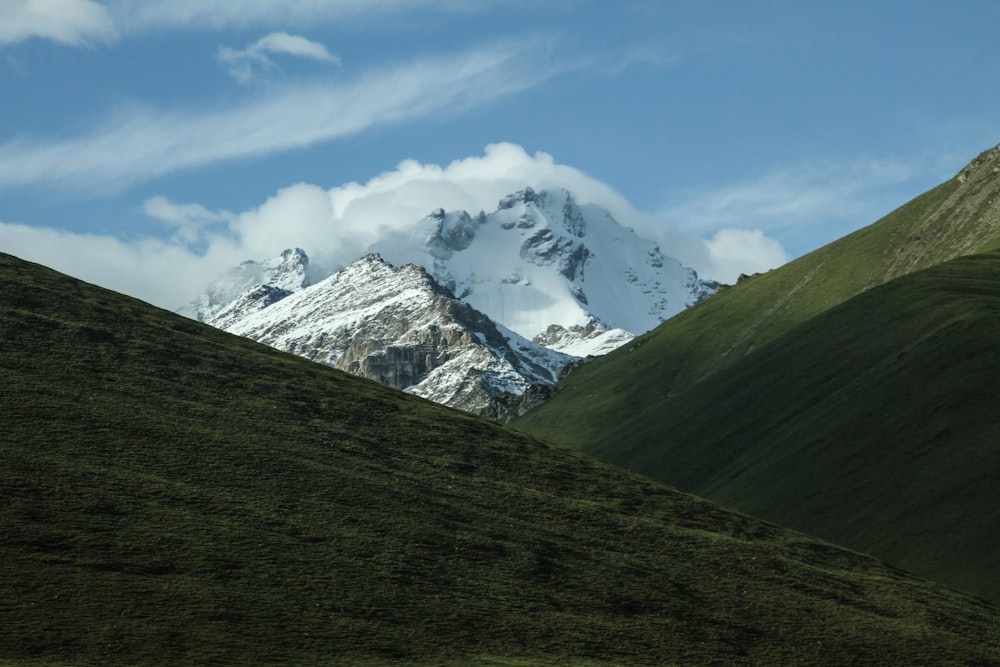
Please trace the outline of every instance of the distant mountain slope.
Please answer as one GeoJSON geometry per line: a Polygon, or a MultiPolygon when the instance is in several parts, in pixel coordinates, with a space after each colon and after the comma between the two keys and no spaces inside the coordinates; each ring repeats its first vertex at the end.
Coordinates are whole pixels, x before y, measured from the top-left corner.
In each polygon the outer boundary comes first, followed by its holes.
{"type": "Polygon", "coordinates": [[[550,350],[502,328],[443,288],[418,265],[392,266],[376,254],[368,254],[336,274],[293,293],[270,285],[256,285],[214,314],[206,323],[266,344],[477,415],[500,418],[508,414],[527,391],[554,385],[559,371],[578,358],[550,350]]]}
{"type": "MultiPolygon", "coordinates": [[[[1000,426],[1000,254],[960,258],[889,282],[815,317],[694,386],[669,395],[666,408],[655,404],[603,416],[621,427],[616,434],[588,444],[587,452],[746,512],[862,550],[928,577],[1000,602],[1000,581],[995,574],[1000,548],[1000,426]]],[[[635,393],[664,391],[652,376],[635,393]]],[[[583,406],[597,411],[593,400],[583,397],[583,406]]]]}
{"type": "Polygon", "coordinates": [[[1000,664],[1000,614],[988,604],[885,567],[874,560],[758,521],[498,426],[226,333],[0,254],[0,498],[0,662],[7,664],[783,664],[1000,664]]]}

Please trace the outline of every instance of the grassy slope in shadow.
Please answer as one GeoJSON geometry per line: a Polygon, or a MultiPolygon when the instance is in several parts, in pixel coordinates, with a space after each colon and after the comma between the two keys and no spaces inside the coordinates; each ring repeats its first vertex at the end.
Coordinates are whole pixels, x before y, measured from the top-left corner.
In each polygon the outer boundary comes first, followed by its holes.
{"type": "MultiPolygon", "coordinates": [[[[994,573],[1000,546],[1000,490],[994,482],[1000,470],[1000,423],[996,419],[1000,366],[1000,254],[963,257],[892,281],[816,316],[701,382],[671,395],[667,407],[654,405],[629,416],[610,416],[627,427],[629,436],[585,449],[591,454],[741,510],[876,555],[896,565],[996,601],[1000,599],[1000,583],[994,573]]],[[[655,377],[644,388],[655,392],[655,377]]]]}
{"type": "Polygon", "coordinates": [[[913,578],[870,558],[758,521],[572,452],[228,334],[0,254],[0,664],[741,664],[987,664],[1000,662],[997,608],[944,587],[913,578]]]}

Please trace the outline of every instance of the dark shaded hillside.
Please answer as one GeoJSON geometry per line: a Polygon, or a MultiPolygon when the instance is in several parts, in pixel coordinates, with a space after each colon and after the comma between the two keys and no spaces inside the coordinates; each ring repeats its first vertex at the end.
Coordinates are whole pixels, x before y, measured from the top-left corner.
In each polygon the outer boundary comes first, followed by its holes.
{"type": "Polygon", "coordinates": [[[568,664],[1000,664],[998,611],[988,604],[883,566],[878,561],[769,525],[531,438],[227,334],[0,254],[0,656],[3,664],[568,664]]]}
{"type": "MultiPolygon", "coordinates": [[[[740,510],[876,555],[896,565],[994,600],[1000,600],[1000,579],[995,575],[1000,552],[1000,427],[1000,253],[959,258],[875,288],[812,319],[696,385],[670,397],[667,408],[653,407],[629,417],[626,437],[587,448],[590,453],[740,510]]],[[[637,389],[655,391],[657,377],[637,389]]]]}
{"type": "Polygon", "coordinates": [[[866,290],[900,276],[954,258],[1000,247],[1000,145],[981,154],[954,178],[907,203],[877,222],[783,266],[741,283],[676,316],[629,345],[579,367],[558,385],[559,395],[515,422],[520,429],[572,448],[593,452],[619,442],[623,448],[646,445],[622,435],[622,425],[629,431],[637,413],[657,413],[674,409],[668,398],[695,385],[784,334],[792,328],[866,290]]]}

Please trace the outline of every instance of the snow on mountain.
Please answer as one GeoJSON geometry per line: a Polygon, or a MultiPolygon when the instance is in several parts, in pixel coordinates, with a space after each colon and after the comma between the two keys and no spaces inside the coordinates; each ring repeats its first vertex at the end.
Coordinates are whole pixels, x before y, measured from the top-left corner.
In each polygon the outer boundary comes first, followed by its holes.
{"type": "Polygon", "coordinates": [[[226,330],[461,409],[500,418],[545,395],[558,373],[581,357],[607,353],[712,293],[717,286],[662,253],[657,245],[616,222],[608,212],[594,205],[578,205],[568,191],[537,192],[528,187],[502,199],[494,213],[436,210],[406,232],[385,234],[371,247],[372,253],[318,282],[304,250],[285,250],[280,257],[261,262],[245,261],[180,312],[226,330]]]}
{"type": "Polygon", "coordinates": [[[568,190],[538,191],[527,188],[502,199],[496,211],[488,214],[438,210],[417,223],[410,233],[386,237],[371,246],[394,264],[413,263],[424,266],[442,284],[489,317],[521,335],[554,349],[580,356],[605,353],[710,295],[718,284],[700,280],[695,272],[662,253],[655,243],[618,224],[606,210],[593,205],[578,205],[568,190]]]}
{"type": "Polygon", "coordinates": [[[261,262],[248,260],[233,268],[210,286],[207,291],[178,312],[199,321],[207,321],[251,288],[263,285],[289,293],[297,291],[309,285],[309,260],[305,252],[298,248],[286,250],[278,257],[261,262]]]}
{"type": "MultiPolygon", "coordinates": [[[[497,418],[505,416],[529,388],[554,384],[557,372],[576,358],[547,349],[499,326],[439,285],[420,265],[392,266],[376,254],[369,254],[331,277],[293,292],[285,287],[262,284],[252,285],[208,319],[208,323],[234,333],[470,412],[497,418]]],[[[285,285],[299,286],[297,280],[285,285]]]]}

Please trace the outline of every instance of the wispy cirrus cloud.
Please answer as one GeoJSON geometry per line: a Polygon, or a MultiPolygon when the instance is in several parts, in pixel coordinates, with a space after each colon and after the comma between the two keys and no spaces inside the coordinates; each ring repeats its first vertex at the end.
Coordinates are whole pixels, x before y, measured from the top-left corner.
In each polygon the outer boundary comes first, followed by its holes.
{"type": "Polygon", "coordinates": [[[913,195],[914,181],[927,171],[915,163],[894,159],[855,159],[818,161],[774,169],[757,178],[691,194],[666,204],[658,214],[672,226],[685,231],[703,234],[726,228],[759,229],[777,238],[796,252],[812,248],[797,248],[797,238],[825,228],[830,240],[870,223],[913,195]]]}
{"type": "Polygon", "coordinates": [[[326,24],[362,21],[415,12],[445,14],[482,12],[502,5],[527,4],[527,0],[392,0],[171,0],[167,3],[147,0],[108,0],[104,3],[93,0],[0,0],[0,46],[17,43],[33,38],[48,39],[66,46],[80,47],[113,42],[123,35],[164,30],[204,31],[258,27],[303,27],[326,24]]]}
{"type": "Polygon", "coordinates": [[[634,68],[659,70],[672,68],[682,61],[682,56],[680,52],[667,50],[657,44],[640,44],[632,47],[617,56],[612,56],[604,62],[600,69],[606,76],[613,76],[634,68]]]}
{"type": "Polygon", "coordinates": [[[300,36],[282,32],[275,32],[262,37],[243,49],[236,49],[226,46],[220,46],[216,54],[217,60],[225,67],[228,74],[241,83],[249,83],[262,71],[271,70],[277,66],[268,54],[288,55],[333,65],[340,65],[339,57],[329,52],[325,45],[300,36]]]}
{"type": "Polygon", "coordinates": [[[399,123],[435,113],[453,114],[529,89],[565,70],[549,59],[540,42],[497,43],[462,53],[425,58],[406,65],[370,71],[349,82],[312,81],[269,90],[266,95],[251,96],[235,106],[200,111],[130,108],[120,110],[91,132],[72,138],[46,141],[15,139],[0,146],[0,189],[42,185],[59,188],[94,189],[110,192],[122,191],[133,184],[173,172],[234,159],[254,157],[313,145],[358,133],[374,126],[399,123]]]}
{"type": "Polygon", "coordinates": [[[113,41],[119,35],[114,21],[105,6],[91,0],[0,0],[0,45],[11,44],[34,38],[49,39],[68,46],[85,46],[113,41]]]}
{"type": "Polygon", "coordinates": [[[524,0],[417,0],[172,0],[168,2],[151,2],[147,0],[110,0],[109,6],[117,21],[128,30],[133,31],[182,28],[200,30],[227,28],[242,28],[265,25],[298,26],[360,20],[413,11],[445,13],[472,13],[507,4],[524,4],[524,0]]]}
{"type": "Polygon", "coordinates": [[[234,215],[226,211],[212,211],[200,204],[195,203],[179,204],[163,196],[156,196],[146,199],[143,203],[143,209],[146,215],[151,218],[167,225],[175,230],[174,239],[183,244],[194,246],[200,243],[205,237],[209,230],[234,219],[234,215]]]}

